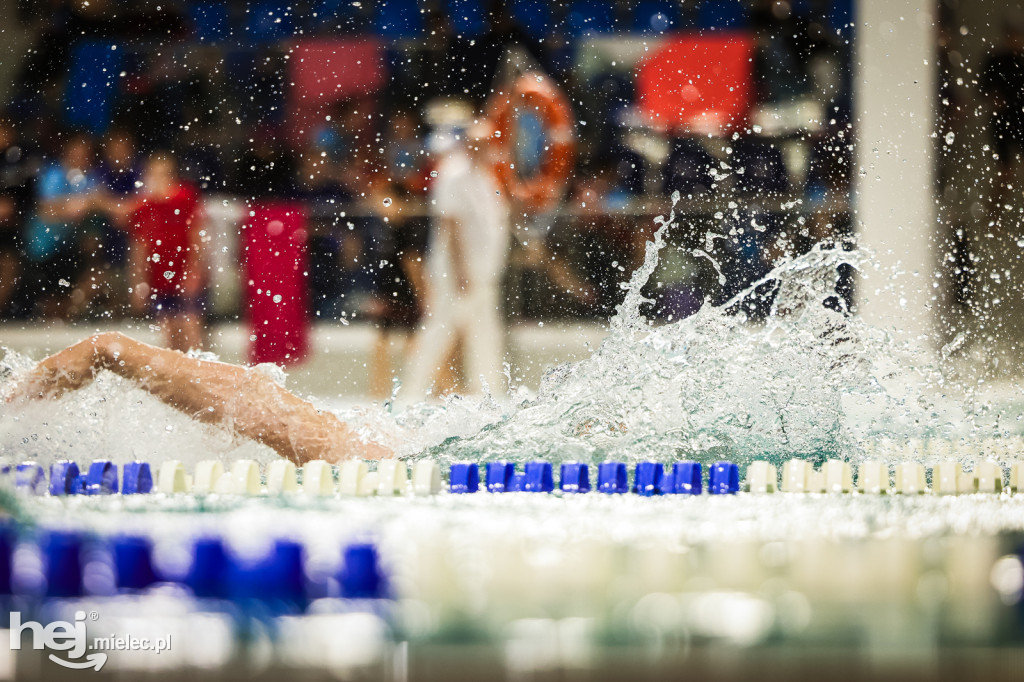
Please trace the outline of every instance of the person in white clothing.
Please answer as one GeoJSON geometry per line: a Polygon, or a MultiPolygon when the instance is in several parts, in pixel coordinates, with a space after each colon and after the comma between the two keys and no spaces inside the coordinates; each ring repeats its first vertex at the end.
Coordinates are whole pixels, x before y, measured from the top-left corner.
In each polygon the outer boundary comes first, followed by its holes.
{"type": "Polygon", "coordinates": [[[458,342],[462,342],[463,372],[468,393],[482,393],[485,387],[492,396],[503,396],[506,390],[503,370],[504,334],[500,314],[500,287],[508,257],[510,233],[509,206],[488,161],[488,140],[494,131],[485,121],[473,125],[439,165],[431,193],[432,237],[428,248],[426,302],[423,325],[416,338],[416,351],[403,391],[405,400],[417,401],[426,398],[436,377],[448,362],[458,342]]]}

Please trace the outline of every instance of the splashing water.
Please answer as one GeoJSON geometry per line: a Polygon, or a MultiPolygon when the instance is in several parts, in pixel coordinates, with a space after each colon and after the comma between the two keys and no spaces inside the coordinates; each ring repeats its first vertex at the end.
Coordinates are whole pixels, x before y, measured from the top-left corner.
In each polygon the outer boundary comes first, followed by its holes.
{"type": "Polygon", "coordinates": [[[647,300],[641,292],[657,268],[658,254],[675,222],[674,211],[667,220],[659,217],[654,240],[647,244],[644,262],[624,286],[626,295],[610,325],[611,333],[591,358],[549,370],[535,400],[525,402],[500,422],[464,438],[451,438],[430,451],[445,459],[534,459],[597,461],[608,458],[633,461],[690,458],[706,462],[723,457],[744,463],[757,458],[857,459],[863,452],[862,445],[881,434],[899,437],[956,437],[970,421],[955,399],[936,404],[923,397],[948,388],[927,354],[897,342],[826,301],[835,301],[840,265],[860,267],[868,260],[863,252],[817,246],[805,255],[786,261],[722,306],[706,305],[692,317],[656,328],[640,313],[647,300]],[[735,311],[743,300],[774,295],[767,322],[757,326],[735,311]]]}
{"type": "MultiPolygon", "coordinates": [[[[657,268],[659,254],[676,222],[674,210],[667,219],[661,217],[642,264],[622,286],[626,294],[610,323],[610,333],[591,358],[549,369],[536,396],[507,409],[494,400],[450,397],[441,405],[419,404],[393,415],[381,407],[329,406],[364,438],[384,440],[404,456],[426,454],[442,460],[619,460],[730,459],[744,463],[756,458],[858,459],[864,444],[879,436],[953,438],[980,428],[926,352],[902,345],[835,305],[839,265],[861,268],[870,261],[863,252],[818,246],[804,255],[787,260],[731,300],[717,306],[706,304],[693,317],[655,327],[640,312],[649,300],[641,293],[657,268]],[[742,302],[772,296],[769,316],[756,324],[742,315],[742,302]]],[[[275,455],[267,449],[174,411],[114,375],[102,373],[92,385],[59,401],[0,412],[0,457],[10,460],[107,457],[116,461],[248,457],[266,461],[275,455]]],[[[16,376],[32,365],[30,360],[8,351],[0,368],[0,397],[16,376]]]]}

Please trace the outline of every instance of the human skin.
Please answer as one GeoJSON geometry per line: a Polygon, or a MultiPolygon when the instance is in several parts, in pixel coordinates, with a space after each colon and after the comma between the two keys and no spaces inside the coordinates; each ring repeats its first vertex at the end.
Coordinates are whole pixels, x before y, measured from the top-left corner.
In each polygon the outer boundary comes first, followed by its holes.
{"type": "Polygon", "coordinates": [[[316,459],[335,461],[350,458],[379,459],[395,456],[385,445],[365,442],[346,424],[329,412],[319,410],[310,403],[289,392],[262,373],[245,367],[190,357],[177,351],[158,348],[116,332],[95,334],[43,360],[25,376],[7,401],[56,398],[90,384],[97,372],[105,369],[129,380],[161,401],[202,422],[216,424],[266,445],[297,465],[316,459]]]}

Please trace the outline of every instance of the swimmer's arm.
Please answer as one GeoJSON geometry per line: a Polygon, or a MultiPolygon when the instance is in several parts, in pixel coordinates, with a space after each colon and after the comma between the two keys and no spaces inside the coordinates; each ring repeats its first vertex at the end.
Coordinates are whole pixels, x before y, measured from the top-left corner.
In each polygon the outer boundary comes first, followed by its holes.
{"type": "Polygon", "coordinates": [[[201,421],[218,424],[264,444],[298,465],[313,459],[337,460],[343,457],[374,459],[391,456],[389,448],[373,443],[363,443],[350,428],[331,413],[319,411],[310,403],[285,390],[263,374],[240,366],[191,358],[181,353],[148,345],[118,333],[106,333],[93,336],[40,362],[20,388],[19,394],[31,397],[55,397],[88,384],[99,369],[107,369],[133,382],[163,402],[201,421]]]}

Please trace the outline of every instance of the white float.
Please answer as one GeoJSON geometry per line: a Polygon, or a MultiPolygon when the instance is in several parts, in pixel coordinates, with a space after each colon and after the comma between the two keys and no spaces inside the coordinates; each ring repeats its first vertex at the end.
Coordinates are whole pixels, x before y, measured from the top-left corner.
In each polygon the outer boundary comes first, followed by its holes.
{"type": "Polygon", "coordinates": [[[307,495],[324,497],[333,495],[335,488],[332,464],[322,460],[314,460],[305,463],[303,467],[303,490],[307,495]]]}
{"type": "Polygon", "coordinates": [[[852,472],[850,466],[847,462],[833,459],[828,461],[823,465],[822,470],[825,492],[836,493],[846,493],[852,491],[852,472]]]}
{"type": "Polygon", "coordinates": [[[989,460],[978,463],[975,469],[974,475],[977,485],[977,491],[983,493],[999,493],[1002,491],[1003,475],[1003,471],[1000,465],[996,462],[989,460]]]}
{"type": "Polygon", "coordinates": [[[269,493],[274,494],[279,494],[292,493],[298,490],[296,467],[294,463],[283,459],[273,461],[268,467],[267,472],[267,488],[269,493]]]}
{"type": "Polygon", "coordinates": [[[375,495],[378,491],[379,485],[379,473],[375,471],[373,472],[367,472],[363,478],[357,490],[357,495],[363,497],[375,495]]]}
{"type": "Polygon", "coordinates": [[[196,465],[192,489],[196,494],[208,494],[214,492],[217,482],[224,474],[224,465],[218,460],[204,460],[197,463],[196,465]]]}
{"type": "Polygon", "coordinates": [[[359,460],[349,460],[344,462],[340,465],[339,478],[339,491],[342,495],[351,496],[359,495],[364,480],[368,472],[368,468],[366,462],[359,460]]]}
{"type": "Polygon", "coordinates": [[[798,459],[791,459],[783,464],[782,481],[782,491],[792,493],[800,493],[807,492],[807,486],[808,470],[811,468],[806,461],[798,459]]]}
{"type": "Polygon", "coordinates": [[[440,468],[436,461],[423,460],[416,463],[414,467],[412,487],[415,495],[422,496],[434,495],[439,493],[442,485],[440,468]]]}
{"type": "Polygon", "coordinates": [[[167,494],[184,493],[188,491],[187,477],[184,465],[179,460],[168,460],[163,462],[158,474],[157,490],[162,493],[167,494]]]}
{"type": "Polygon", "coordinates": [[[777,471],[774,465],[764,461],[754,461],[747,468],[747,473],[746,490],[751,493],[760,494],[776,492],[778,486],[777,471]]]}
{"type": "Polygon", "coordinates": [[[889,490],[889,474],[887,466],[882,462],[875,460],[861,463],[858,468],[858,479],[857,488],[861,493],[870,494],[886,494],[889,490]]]}
{"type": "Polygon", "coordinates": [[[401,495],[406,492],[408,481],[408,468],[404,461],[396,459],[383,459],[378,462],[377,472],[378,476],[377,494],[383,496],[401,495]]]}
{"type": "Polygon", "coordinates": [[[260,472],[258,464],[255,461],[247,459],[241,459],[233,462],[230,473],[227,479],[230,483],[230,492],[239,495],[258,495],[260,492],[260,472]]]}
{"type": "Polygon", "coordinates": [[[927,492],[927,488],[925,470],[923,465],[917,462],[905,462],[897,465],[895,471],[895,492],[899,494],[922,494],[927,492]]]}
{"type": "Polygon", "coordinates": [[[932,480],[933,491],[937,494],[948,495],[964,492],[962,478],[962,468],[959,462],[955,461],[944,461],[933,467],[932,480]]]}
{"type": "Polygon", "coordinates": [[[1024,479],[1024,462],[1015,462],[1011,465],[1010,474],[1010,487],[1013,492],[1018,492],[1024,479]]]}

